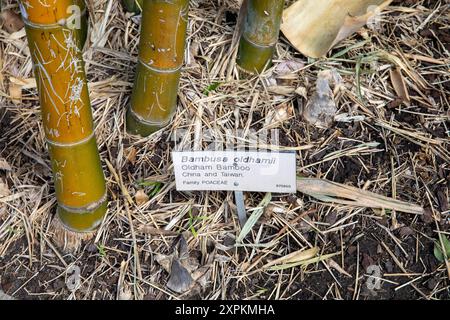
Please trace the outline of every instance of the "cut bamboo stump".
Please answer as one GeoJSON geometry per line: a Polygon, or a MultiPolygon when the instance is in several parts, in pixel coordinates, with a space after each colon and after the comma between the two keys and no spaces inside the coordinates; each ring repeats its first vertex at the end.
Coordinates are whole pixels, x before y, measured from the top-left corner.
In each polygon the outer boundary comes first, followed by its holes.
{"type": "Polygon", "coordinates": [[[143,7],[140,44],[139,49],[139,58],[131,100],[130,108],[128,109],[126,123],[128,132],[136,135],[147,136],[163,127],[169,123],[177,105],[177,96],[182,64],[183,66],[188,16],[189,0],[174,0],[169,2],[162,0],[146,0],[143,7]]]}
{"type": "Polygon", "coordinates": [[[24,21],[40,99],[41,112],[46,141],[50,155],[58,207],[57,213],[63,225],[70,230],[76,232],[89,232],[95,230],[105,216],[107,205],[106,187],[94,132],[94,126],[81,49],[84,35],[70,24],[73,17],[73,6],[85,7],[83,1],[58,0],[50,3],[40,0],[28,0],[21,3],[21,10],[24,21]]]}
{"type": "Polygon", "coordinates": [[[281,20],[284,6],[284,0],[248,0],[243,2],[243,8],[245,15],[237,59],[237,63],[240,69],[248,73],[260,73],[271,64],[272,59],[279,36],[281,20]]]}

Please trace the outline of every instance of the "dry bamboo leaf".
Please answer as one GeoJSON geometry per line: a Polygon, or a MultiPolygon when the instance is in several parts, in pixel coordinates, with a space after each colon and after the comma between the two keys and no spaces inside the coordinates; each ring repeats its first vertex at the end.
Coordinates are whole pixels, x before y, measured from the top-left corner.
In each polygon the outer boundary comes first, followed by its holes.
{"type": "Polygon", "coordinates": [[[0,170],[9,171],[13,170],[12,169],[8,162],[4,158],[0,158],[0,170]]]}
{"type": "MultiPolygon", "coordinates": [[[[293,110],[293,106],[289,103],[282,103],[281,105],[277,106],[273,109],[270,110],[266,116],[265,123],[265,129],[270,129],[278,127],[283,123],[288,120],[292,117],[294,112],[293,110]]],[[[294,92],[294,88],[292,88],[292,92],[294,92]]]]}
{"type": "Polygon", "coordinates": [[[266,264],[263,268],[267,268],[273,266],[273,265],[277,265],[285,263],[295,263],[310,259],[316,256],[319,252],[319,248],[317,247],[313,247],[313,248],[305,250],[300,250],[292,253],[280,258],[274,260],[266,264]]]}
{"type": "Polygon", "coordinates": [[[178,233],[173,231],[167,230],[162,229],[153,227],[148,225],[143,225],[137,230],[141,233],[148,234],[154,236],[174,236],[178,235],[178,233]]]}
{"type": "Polygon", "coordinates": [[[266,193],[265,197],[264,197],[258,205],[258,207],[253,210],[253,212],[245,224],[242,228],[240,233],[236,240],[236,243],[242,243],[242,241],[246,236],[252,229],[264,212],[264,208],[269,204],[272,198],[272,197],[271,193],[266,193]]]}
{"type": "Polygon", "coordinates": [[[277,76],[281,76],[298,72],[300,70],[305,67],[305,63],[302,60],[293,58],[295,59],[286,60],[282,61],[276,65],[275,69],[274,71],[277,76]]]}
{"type": "Polygon", "coordinates": [[[297,178],[297,190],[313,197],[321,201],[348,205],[372,208],[395,210],[407,213],[418,214],[423,214],[424,210],[421,206],[408,203],[390,198],[367,191],[358,189],[353,187],[321,179],[311,178],[297,178]]]}
{"type": "Polygon", "coordinates": [[[20,30],[24,27],[24,24],[21,18],[18,14],[11,10],[4,10],[0,13],[0,17],[2,21],[4,26],[8,33],[12,33],[16,32],[20,30]]]}
{"type": "Polygon", "coordinates": [[[342,253],[338,252],[335,253],[323,255],[309,259],[300,261],[298,262],[288,263],[280,265],[273,266],[268,269],[272,271],[278,270],[282,270],[291,268],[299,266],[306,266],[310,264],[317,263],[323,261],[325,261],[333,257],[341,254],[342,253]]]}
{"type": "Polygon", "coordinates": [[[9,94],[11,99],[14,104],[20,104],[22,100],[22,86],[17,84],[11,83],[9,87],[9,94]]]}
{"type": "Polygon", "coordinates": [[[166,286],[173,291],[178,293],[182,293],[188,290],[194,281],[191,275],[187,269],[183,266],[181,264],[175,257],[172,262],[171,269],[170,277],[166,286]]]}
{"type": "Polygon", "coordinates": [[[137,204],[140,205],[144,204],[149,201],[149,196],[146,194],[144,190],[138,190],[135,195],[135,199],[137,204]]]}
{"type": "Polygon", "coordinates": [[[22,100],[22,90],[25,89],[31,89],[36,88],[36,82],[35,78],[30,78],[24,79],[12,77],[10,77],[9,94],[12,101],[16,104],[20,104],[22,100]]]}
{"type": "Polygon", "coordinates": [[[267,88],[268,92],[278,95],[283,95],[288,96],[295,92],[295,88],[290,86],[281,86],[275,85],[277,86],[271,86],[267,88]]]}
{"type": "Polygon", "coordinates": [[[7,185],[6,184],[1,178],[0,181],[0,198],[6,197],[10,195],[11,194],[9,189],[7,185]]]}
{"type": "Polygon", "coordinates": [[[329,259],[328,264],[331,268],[333,268],[339,272],[340,273],[348,277],[352,278],[352,275],[351,275],[347,272],[338,264],[332,259],[329,259]]]}
{"type": "Polygon", "coordinates": [[[296,94],[301,97],[305,99],[309,98],[308,97],[308,93],[306,88],[302,86],[300,87],[298,87],[295,91],[296,94]]]}
{"type": "Polygon", "coordinates": [[[20,78],[10,77],[9,79],[11,83],[15,84],[19,86],[23,89],[33,89],[37,88],[36,78],[28,78],[24,79],[20,78]]]}
{"type": "Polygon", "coordinates": [[[192,273],[200,267],[199,261],[196,257],[188,256],[188,257],[180,259],[179,261],[184,268],[192,274],[192,273]]]}
{"type": "Polygon", "coordinates": [[[189,257],[189,250],[187,241],[184,235],[182,234],[180,234],[174,242],[174,253],[177,257],[181,259],[185,259],[189,257]]]}
{"type": "Polygon", "coordinates": [[[390,4],[393,0],[302,0],[296,2],[284,11],[281,29],[284,34],[296,49],[305,55],[316,58],[324,56],[332,47],[358,30],[367,23],[369,19],[373,17],[390,4]]]}
{"type": "Polygon", "coordinates": [[[137,149],[133,147],[132,147],[127,150],[126,160],[132,164],[133,165],[135,164],[137,153],[137,149]]]}
{"type": "MultiPolygon", "coordinates": [[[[197,284],[204,288],[208,282],[211,275],[211,262],[209,261],[206,265],[200,266],[198,258],[190,255],[188,249],[188,245],[183,235],[180,235],[174,242],[174,246],[172,254],[168,255],[158,254],[155,255],[155,259],[160,266],[169,274],[169,279],[167,283],[167,287],[177,293],[183,293],[187,291],[192,291],[197,284]]],[[[214,258],[214,254],[209,256],[214,258]]]]}
{"type": "Polygon", "coordinates": [[[399,68],[421,88],[424,89],[428,87],[427,83],[421,75],[415,71],[413,67],[409,65],[406,61],[400,58],[399,55],[401,56],[402,55],[395,51],[395,55],[382,50],[380,50],[377,54],[377,56],[381,59],[388,61],[394,64],[399,68]]]}
{"type": "Polygon", "coordinates": [[[211,265],[206,265],[196,270],[192,275],[193,279],[203,288],[205,288],[210,280],[212,274],[212,270],[211,265]]]}
{"type": "Polygon", "coordinates": [[[395,68],[390,70],[390,78],[395,91],[398,97],[402,99],[403,102],[408,103],[410,102],[410,98],[407,87],[403,76],[400,69],[399,68],[395,68]]]}
{"type": "Polygon", "coordinates": [[[168,273],[170,274],[171,271],[172,257],[167,255],[160,254],[156,254],[155,257],[156,262],[168,273]]]}
{"type": "Polygon", "coordinates": [[[449,61],[444,59],[436,59],[432,57],[420,55],[412,54],[405,53],[404,55],[405,57],[410,59],[417,60],[433,64],[442,65],[449,63],[449,61]]]}

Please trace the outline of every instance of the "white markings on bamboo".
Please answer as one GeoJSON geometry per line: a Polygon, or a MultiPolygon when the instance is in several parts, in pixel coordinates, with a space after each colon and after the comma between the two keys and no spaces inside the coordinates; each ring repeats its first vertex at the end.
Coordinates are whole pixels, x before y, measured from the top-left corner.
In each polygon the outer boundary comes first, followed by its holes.
{"type": "MultiPolygon", "coordinates": [[[[56,124],[56,128],[46,128],[49,135],[56,138],[60,136],[59,128],[61,124],[61,120],[65,118],[67,126],[70,126],[73,115],[81,120],[81,111],[84,106],[82,96],[82,92],[86,84],[79,73],[83,72],[81,59],[79,57],[80,51],[74,38],[74,32],[69,30],[61,29],[63,40],[62,44],[52,32],[47,44],[51,59],[46,61],[37,43],[33,52],[35,63],[34,67],[42,90],[45,94],[43,95],[44,101],[49,101],[55,112],[58,117],[56,124]],[[55,62],[58,57],[52,48],[52,43],[56,44],[63,53],[60,64],[55,71],[55,73],[62,70],[69,73],[69,79],[65,93],[58,92],[53,83],[52,76],[47,69],[47,66],[55,62]],[[69,110],[64,110],[67,105],[69,110]]],[[[49,122],[51,114],[47,113],[47,121],[49,122]]],[[[85,131],[84,127],[80,127],[81,133],[85,131]]]]}

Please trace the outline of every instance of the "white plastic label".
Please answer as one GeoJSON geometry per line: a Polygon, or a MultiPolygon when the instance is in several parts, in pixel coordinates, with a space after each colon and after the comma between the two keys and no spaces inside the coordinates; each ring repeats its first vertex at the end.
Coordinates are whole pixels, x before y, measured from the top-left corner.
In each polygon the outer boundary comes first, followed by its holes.
{"type": "Polygon", "coordinates": [[[182,191],[205,191],[209,190],[222,191],[247,191],[262,192],[285,193],[296,193],[296,158],[294,152],[272,152],[250,151],[189,151],[187,152],[173,152],[172,155],[175,172],[176,186],[177,190],[182,191]]]}

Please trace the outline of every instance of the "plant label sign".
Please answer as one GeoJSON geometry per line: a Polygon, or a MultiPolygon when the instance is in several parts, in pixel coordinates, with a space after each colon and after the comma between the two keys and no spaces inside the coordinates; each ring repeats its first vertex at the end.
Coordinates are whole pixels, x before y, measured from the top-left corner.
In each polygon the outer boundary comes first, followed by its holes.
{"type": "Polygon", "coordinates": [[[245,191],[262,192],[285,193],[296,193],[296,156],[295,152],[272,152],[250,151],[187,151],[185,152],[173,152],[172,155],[175,173],[176,187],[178,191],[245,191]]]}

